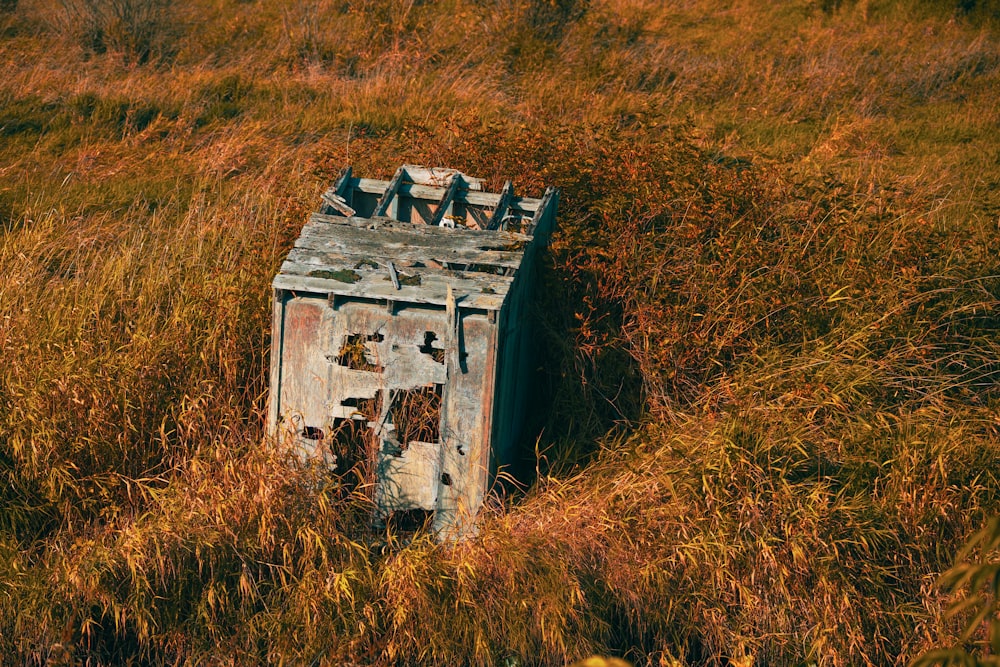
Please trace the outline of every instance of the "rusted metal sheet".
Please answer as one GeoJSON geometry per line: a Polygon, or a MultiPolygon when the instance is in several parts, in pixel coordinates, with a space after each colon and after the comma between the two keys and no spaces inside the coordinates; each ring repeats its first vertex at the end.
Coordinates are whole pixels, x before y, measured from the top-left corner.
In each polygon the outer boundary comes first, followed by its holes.
{"type": "Polygon", "coordinates": [[[452,170],[406,166],[390,182],[354,178],[348,169],[323,196],[319,212],[313,214],[273,283],[275,289],[269,417],[273,432],[292,441],[304,457],[318,457],[342,473],[352,464],[370,472],[372,497],[384,518],[407,512],[425,512],[440,539],[456,540],[474,531],[475,518],[499,466],[508,462],[520,430],[530,371],[535,365],[527,351],[524,305],[533,287],[532,259],[540,239],[549,238],[558,194],[549,189],[541,200],[515,196],[508,183],[501,194],[482,192],[482,182],[452,170]]]}

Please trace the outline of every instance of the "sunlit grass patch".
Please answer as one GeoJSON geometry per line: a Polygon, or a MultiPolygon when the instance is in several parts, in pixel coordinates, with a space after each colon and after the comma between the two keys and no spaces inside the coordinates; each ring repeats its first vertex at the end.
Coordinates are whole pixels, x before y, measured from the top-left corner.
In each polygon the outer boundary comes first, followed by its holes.
{"type": "Polygon", "coordinates": [[[998,509],[998,299],[996,24],[987,3],[810,2],[665,5],[649,1],[538,2],[186,3],[169,9],[177,19],[160,50],[91,49],[57,26],[61,3],[22,0],[0,28],[0,464],[0,661],[174,662],[559,665],[594,654],[619,655],[638,664],[895,664],[959,635],[932,583],[963,539],[998,509]],[[453,548],[371,527],[370,488],[300,461],[264,438],[270,318],[269,282],[321,192],[347,162],[361,175],[386,178],[404,161],[449,166],[529,195],[550,184],[562,187],[559,229],[540,270],[545,286],[537,306],[547,358],[541,438],[525,445],[521,491],[493,497],[475,538],[453,548]]]}

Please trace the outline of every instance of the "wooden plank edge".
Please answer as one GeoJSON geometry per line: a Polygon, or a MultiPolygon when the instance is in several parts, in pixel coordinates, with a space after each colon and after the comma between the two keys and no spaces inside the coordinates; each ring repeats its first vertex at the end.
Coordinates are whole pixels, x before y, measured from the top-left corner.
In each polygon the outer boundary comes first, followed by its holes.
{"type": "Polygon", "coordinates": [[[349,264],[353,266],[371,262],[384,266],[391,262],[409,261],[418,262],[432,262],[442,267],[427,266],[418,268],[445,270],[443,264],[471,264],[495,267],[499,269],[517,269],[522,265],[525,252],[511,253],[500,251],[484,251],[490,254],[478,257],[458,256],[445,257],[435,254],[429,255],[410,253],[397,253],[389,254],[374,252],[354,252],[322,248],[304,244],[294,246],[286,257],[304,263],[314,263],[318,266],[343,263],[345,267],[349,264]]]}
{"type": "Polygon", "coordinates": [[[548,187],[532,219],[530,233],[535,238],[543,245],[547,243],[553,227],[559,198],[559,190],[554,187],[548,187]]]}
{"type": "MultiPolygon", "coordinates": [[[[359,288],[357,283],[353,284],[319,278],[279,274],[272,282],[273,288],[296,292],[323,294],[335,294],[339,296],[377,301],[394,301],[400,303],[423,304],[446,307],[447,297],[447,284],[435,285],[435,289],[431,291],[422,287],[416,288],[403,285],[399,291],[394,290],[388,281],[378,290],[372,290],[370,285],[363,285],[359,288]]],[[[461,289],[456,289],[458,308],[491,311],[501,310],[506,297],[506,293],[484,294],[480,292],[467,292],[461,289]]]]}
{"type": "MultiPolygon", "coordinates": [[[[402,267],[396,268],[393,264],[393,270],[397,272],[396,279],[392,284],[400,283],[399,289],[406,287],[420,288],[424,286],[425,280],[430,287],[446,283],[456,285],[469,292],[480,291],[487,294],[500,294],[506,292],[516,280],[516,276],[473,272],[464,272],[428,267],[402,267]],[[400,273],[408,277],[419,277],[420,285],[407,285],[399,278],[400,273]]],[[[297,276],[327,280],[352,285],[372,284],[379,285],[383,282],[391,281],[391,271],[388,275],[385,271],[389,263],[379,266],[380,271],[369,268],[356,268],[351,264],[337,268],[330,266],[318,265],[296,259],[286,259],[282,264],[279,275],[297,276]],[[312,274],[318,273],[329,274],[339,274],[345,277],[351,276],[354,281],[346,282],[330,277],[312,274]]]]}

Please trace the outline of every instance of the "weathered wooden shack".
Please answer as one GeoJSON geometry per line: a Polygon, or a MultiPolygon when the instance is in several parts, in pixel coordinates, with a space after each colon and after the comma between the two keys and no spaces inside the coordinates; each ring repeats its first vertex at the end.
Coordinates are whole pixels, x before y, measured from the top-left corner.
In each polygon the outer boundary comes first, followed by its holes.
{"type": "Polygon", "coordinates": [[[369,462],[374,478],[374,501],[384,517],[404,512],[428,519],[441,539],[457,539],[473,530],[475,517],[501,465],[510,463],[523,428],[536,362],[528,307],[535,285],[535,255],[546,245],[555,220],[559,192],[549,187],[541,198],[516,196],[509,182],[497,193],[483,191],[483,182],[454,170],[404,165],[390,181],[356,178],[348,168],[323,196],[319,210],[311,216],[273,282],[273,328],[269,420],[275,436],[293,439],[304,455],[318,457],[343,470],[356,462],[369,462]]]}

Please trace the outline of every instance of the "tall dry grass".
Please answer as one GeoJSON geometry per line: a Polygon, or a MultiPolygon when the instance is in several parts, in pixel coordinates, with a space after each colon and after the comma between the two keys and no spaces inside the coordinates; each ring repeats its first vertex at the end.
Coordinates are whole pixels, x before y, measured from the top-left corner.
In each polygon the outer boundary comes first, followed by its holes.
{"type": "Polygon", "coordinates": [[[949,597],[934,584],[967,537],[998,511],[998,340],[997,18],[990,3],[662,3],[633,0],[478,2],[196,2],[171,5],[171,26],[144,55],[126,44],[102,52],[79,38],[66,4],[23,0],[0,23],[0,417],[0,661],[33,664],[213,663],[404,664],[560,664],[598,652],[652,665],[903,664],[932,646],[956,643],[982,654],[982,630],[943,613],[949,597]],[[560,219],[538,306],[548,360],[541,438],[525,446],[526,491],[492,499],[476,538],[454,548],[364,529],[371,506],[353,484],[265,444],[262,412],[268,365],[269,281],[321,191],[348,160],[359,174],[388,176],[403,161],[446,165],[532,193],[552,183],[563,189],[560,219]]]}

